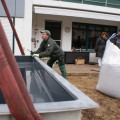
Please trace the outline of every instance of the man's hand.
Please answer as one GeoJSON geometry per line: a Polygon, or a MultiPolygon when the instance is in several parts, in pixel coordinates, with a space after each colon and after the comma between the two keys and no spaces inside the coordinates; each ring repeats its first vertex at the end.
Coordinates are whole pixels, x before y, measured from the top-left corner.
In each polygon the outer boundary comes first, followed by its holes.
{"type": "Polygon", "coordinates": [[[34,52],[32,51],[29,52],[31,53],[29,54],[34,55],[34,52]]]}
{"type": "Polygon", "coordinates": [[[39,57],[39,54],[33,54],[32,57],[39,57]]]}
{"type": "Polygon", "coordinates": [[[30,52],[31,56],[34,57],[39,57],[39,54],[35,54],[35,52],[31,51],[30,52]]]}

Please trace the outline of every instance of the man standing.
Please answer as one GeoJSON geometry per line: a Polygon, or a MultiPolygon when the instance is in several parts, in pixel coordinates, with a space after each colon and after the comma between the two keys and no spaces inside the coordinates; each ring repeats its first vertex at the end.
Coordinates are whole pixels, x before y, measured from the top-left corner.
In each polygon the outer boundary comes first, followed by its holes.
{"type": "Polygon", "coordinates": [[[63,77],[66,78],[67,75],[64,61],[64,53],[63,51],[51,37],[50,38],[51,34],[50,31],[46,30],[42,31],[41,30],[42,36],[43,41],[41,42],[40,46],[37,51],[33,52],[31,52],[32,55],[37,54],[39,54],[39,58],[47,57],[51,57],[50,58],[47,63],[47,65],[51,67],[52,69],[52,67],[54,63],[54,62],[58,60],[58,62],[59,68],[61,72],[63,77]]]}
{"type": "Polygon", "coordinates": [[[107,37],[107,33],[106,32],[102,32],[100,37],[96,40],[95,49],[96,53],[96,57],[98,57],[98,64],[100,67],[102,63],[102,59],[104,52],[106,44],[107,37]]]}

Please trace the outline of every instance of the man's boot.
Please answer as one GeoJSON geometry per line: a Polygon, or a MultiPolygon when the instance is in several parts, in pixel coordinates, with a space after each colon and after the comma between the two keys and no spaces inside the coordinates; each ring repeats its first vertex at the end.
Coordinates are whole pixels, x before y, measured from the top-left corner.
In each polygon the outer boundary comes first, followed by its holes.
{"type": "Polygon", "coordinates": [[[65,65],[61,65],[63,66],[59,66],[61,72],[63,77],[66,78],[67,77],[67,73],[66,70],[65,65]]]}

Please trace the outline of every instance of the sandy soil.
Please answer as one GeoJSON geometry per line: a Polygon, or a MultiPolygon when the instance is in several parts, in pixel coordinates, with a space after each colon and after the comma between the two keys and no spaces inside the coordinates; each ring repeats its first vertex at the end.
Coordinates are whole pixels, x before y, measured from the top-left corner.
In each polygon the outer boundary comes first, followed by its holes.
{"type": "Polygon", "coordinates": [[[120,120],[120,99],[118,99],[112,98],[101,93],[97,91],[96,90],[95,88],[97,83],[98,77],[98,75],[90,74],[89,74],[85,76],[68,76],[67,79],[78,88],[83,92],[90,97],[100,105],[100,108],[87,110],[83,110],[82,113],[82,120],[120,120]]]}

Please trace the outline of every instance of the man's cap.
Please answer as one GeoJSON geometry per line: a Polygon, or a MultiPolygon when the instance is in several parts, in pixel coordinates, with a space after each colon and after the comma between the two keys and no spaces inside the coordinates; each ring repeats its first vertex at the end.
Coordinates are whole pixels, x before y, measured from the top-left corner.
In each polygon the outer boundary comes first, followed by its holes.
{"type": "Polygon", "coordinates": [[[49,35],[50,36],[51,36],[51,32],[48,30],[44,30],[42,31],[41,32],[41,33],[45,33],[49,35]]]}

